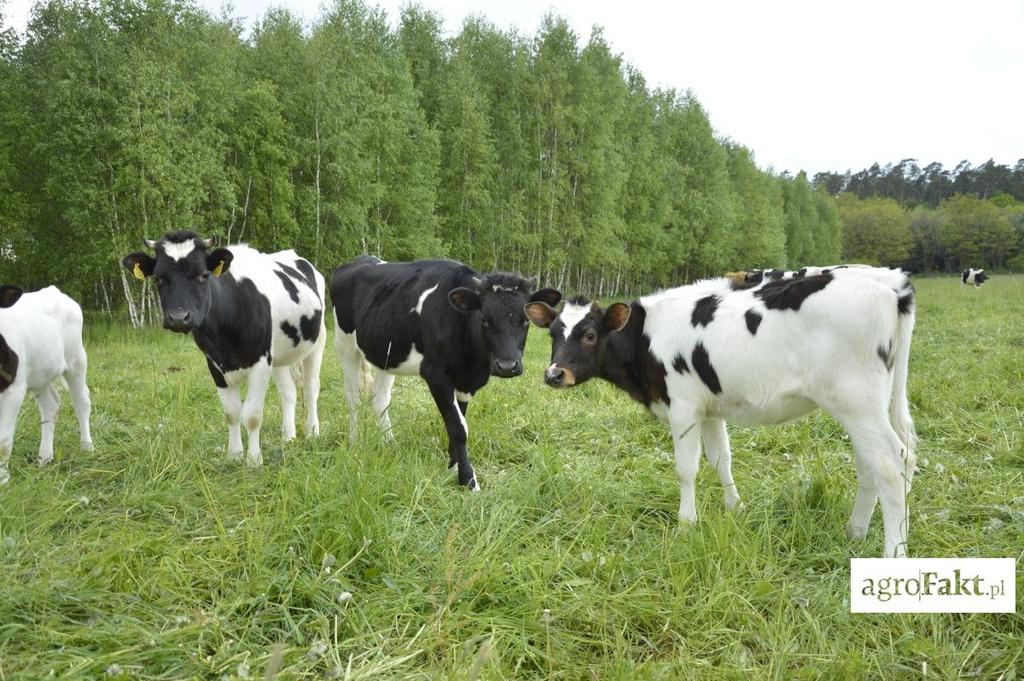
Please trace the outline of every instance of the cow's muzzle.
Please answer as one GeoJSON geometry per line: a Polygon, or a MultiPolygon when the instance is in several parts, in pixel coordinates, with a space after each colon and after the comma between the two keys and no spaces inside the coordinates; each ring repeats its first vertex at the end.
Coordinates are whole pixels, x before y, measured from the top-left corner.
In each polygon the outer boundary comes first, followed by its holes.
{"type": "Polygon", "coordinates": [[[507,378],[521,375],[522,371],[522,364],[520,360],[494,360],[492,363],[491,374],[498,377],[507,378]]]}
{"type": "Polygon", "coordinates": [[[571,386],[575,384],[575,378],[572,371],[552,364],[545,372],[545,381],[549,386],[558,388],[571,386]]]}
{"type": "Polygon", "coordinates": [[[165,329],[180,333],[187,333],[193,330],[194,326],[191,319],[191,314],[186,310],[179,310],[166,313],[164,319],[163,325],[165,329]]]}

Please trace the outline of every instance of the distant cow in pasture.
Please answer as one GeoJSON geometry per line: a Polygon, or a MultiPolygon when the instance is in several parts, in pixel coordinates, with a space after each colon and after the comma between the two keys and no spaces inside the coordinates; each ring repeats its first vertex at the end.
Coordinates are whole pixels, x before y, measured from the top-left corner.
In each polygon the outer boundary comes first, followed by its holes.
{"type": "Polygon", "coordinates": [[[216,386],[228,424],[228,457],[235,460],[242,458],[241,424],[248,432],[248,465],[262,464],[260,437],[266,391],[273,376],[282,400],[282,435],[285,442],[295,438],[296,386],[292,371],[301,375],[306,413],[305,433],[309,436],[320,434],[317,407],[320,385],[320,370],[326,338],[324,316],[325,281],[322,275],[291,249],[266,255],[244,244],[211,250],[212,242],[189,231],[170,232],[157,241],[144,240],[156,257],[138,251],[123,258],[122,265],[140,279],[154,278],[164,314],[163,327],[175,332],[189,334],[206,357],[208,369],[216,386]],[[244,404],[241,395],[241,384],[248,378],[248,389],[244,404]]]}
{"type": "Polygon", "coordinates": [[[86,382],[87,358],[82,339],[83,322],[82,311],[77,303],[53,286],[27,294],[15,286],[2,286],[0,290],[0,486],[9,481],[8,462],[12,450],[17,418],[27,392],[35,394],[41,420],[41,438],[37,463],[43,465],[52,460],[55,423],[60,401],[55,382],[66,381],[80,428],[80,442],[83,450],[89,451],[93,448],[89,424],[91,408],[90,394],[86,382]]]}
{"type": "Polygon", "coordinates": [[[488,382],[490,376],[513,377],[522,374],[522,356],[529,325],[523,306],[537,301],[549,306],[558,305],[562,294],[551,288],[533,292],[533,282],[517,275],[501,272],[481,274],[458,262],[438,259],[391,264],[365,254],[334,270],[330,288],[336,323],[336,349],[344,371],[345,393],[350,413],[350,440],[355,440],[360,370],[364,358],[377,369],[372,403],[386,437],[391,438],[391,424],[388,411],[395,375],[420,375],[426,382],[445,423],[448,439],[449,468],[457,465],[459,483],[475,490],[480,490],[467,450],[468,426],[466,415],[469,399],[488,382]]]}
{"type": "Polygon", "coordinates": [[[671,428],[681,492],[679,518],[690,523],[696,519],[694,484],[703,440],[708,460],[721,479],[727,508],[740,502],[731,473],[731,453],[725,424],[776,424],[796,419],[819,407],[828,411],[848,430],[855,448],[858,489],[847,532],[852,539],[865,537],[877,498],[881,500],[885,535],[884,556],[905,556],[908,529],[905,497],[915,468],[915,436],[906,393],[908,359],[914,320],[914,292],[907,275],[898,270],[840,267],[787,279],[767,277],[752,287],[723,277],[656,293],[628,304],[616,303],[605,308],[582,297],[568,301],[559,313],[544,303],[529,303],[527,313],[536,325],[550,328],[553,358],[544,378],[551,387],[569,387],[599,376],[628,392],[671,428]]]}
{"type": "Polygon", "coordinates": [[[973,285],[975,287],[979,287],[990,278],[982,269],[969,268],[962,271],[962,284],[965,286],[973,285]]]}

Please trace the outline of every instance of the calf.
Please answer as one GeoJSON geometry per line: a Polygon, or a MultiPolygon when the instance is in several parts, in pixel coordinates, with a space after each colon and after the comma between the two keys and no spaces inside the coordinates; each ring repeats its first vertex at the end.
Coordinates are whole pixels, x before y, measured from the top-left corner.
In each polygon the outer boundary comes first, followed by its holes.
{"type": "Polygon", "coordinates": [[[350,413],[350,441],[355,439],[361,361],[366,358],[376,369],[373,404],[386,436],[390,438],[391,424],[387,411],[395,375],[420,375],[426,382],[445,423],[448,436],[449,468],[458,465],[458,481],[474,490],[480,490],[467,451],[468,426],[466,416],[469,398],[487,383],[490,376],[513,377],[522,373],[522,354],[529,326],[523,305],[535,301],[554,307],[562,298],[554,288],[532,292],[533,283],[517,275],[500,272],[481,275],[457,261],[428,260],[405,263],[387,263],[370,256],[362,256],[334,270],[330,291],[336,315],[336,348],[344,370],[345,391],[350,413]]]}
{"type": "Polygon", "coordinates": [[[66,381],[80,428],[81,449],[89,451],[93,449],[89,421],[91,408],[90,395],[86,382],[87,359],[82,340],[83,319],[80,307],[70,298],[52,286],[37,292],[24,294],[20,288],[4,285],[0,290],[0,486],[9,481],[8,462],[12,449],[17,418],[26,393],[31,391],[36,397],[41,419],[41,438],[38,461],[41,466],[52,460],[55,422],[60,402],[55,383],[62,378],[66,381]]]}
{"type": "Polygon", "coordinates": [[[962,284],[965,286],[973,285],[975,287],[980,287],[983,283],[989,279],[988,275],[981,269],[969,268],[962,271],[962,284]]]}
{"type": "Polygon", "coordinates": [[[168,233],[158,241],[144,240],[156,257],[140,252],[127,255],[121,263],[139,279],[154,278],[164,314],[164,327],[172,331],[189,334],[206,357],[208,369],[217,388],[228,425],[228,457],[235,460],[242,458],[241,423],[248,431],[248,465],[262,464],[260,437],[265,396],[272,376],[282,400],[282,431],[285,442],[295,438],[296,387],[292,372],[301,373],[306,411],[305,433],[310,436],[319,434],[317,404],[320,387],[320,370],[325,342],[324,306],[325,278],[292,250],[264,254],[244,244],[210,250],[212,243],[187,230],[168,233]],[[241,397],[241,383],[248,378],[248,389],[244,404],[241,397]]]}
{"type": "Polygon", "coordinates": [[[855,451],[859,485],[847,535],[864,538],[877,499],[881,499],[885,536],[884,556],[904,556],[908,530],[905,496],[913,474],[915,437],[906,394],[908,358],[914,319],[914,291],[906,275],[902,271],[874,268],[833,268],[827,272],[786,279],[768,279],[756,285],[738,284],[727,278],[709,280],[653,294],[628,304],[616,303],[606,309],[581,297],[568,301],[560,313],[541,303],[528,304],[526,313],[538,326],[551,328],[552,361],[544,376],[551,387],[573,387],[597,375],[625,390],[671,428],[681,492],[679,516],[682,521],[696,520],[694,485],[702,441],[724,487],[726,507],[733,508],[739,501],[731,473],[731,455],[725,421],[743,424],[770,424],[790,421],[820,407],[830,412],[849,431],[855,451]]]}

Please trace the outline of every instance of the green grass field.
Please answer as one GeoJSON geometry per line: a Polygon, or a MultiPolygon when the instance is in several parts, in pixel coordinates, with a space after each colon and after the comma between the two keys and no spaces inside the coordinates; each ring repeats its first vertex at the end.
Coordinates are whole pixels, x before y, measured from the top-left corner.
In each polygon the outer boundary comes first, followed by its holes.
{"type": "MultiPolygon", "coordinates": [[[[843,534],[856,486],[849,441],[833,419],[821,414],[790,426],[732,430],[735,476],[747,509],[737,516],[724,512],[717,477],[704,463],[698,482],[698,525],[678,529],[678,491],[668,430],[610,386],[594,381],[572,391],[554,391],[541,384],[550,344],[544,332],[531,331],[524,377],[493,381],[470,405],[470,450],[483,491],[475,495],[457,487],[447,469],[443,426],[424,385],[417,379],[398,379],[392,404],[396,443],[385,444],[366,404],[356,447],[349,448],[338,361],[330,344],[324,366],[320,439],[280,444],[278,395],[270,389],[263,433],[265,467],[253,471],[225,460],[226,427],[203,359],[190,340],[161,330],[138,331],[97,319],[87,325],[95,453],[79,453],[77,429],[66,394],[58,422],[55,464],[39,470],[34,463],[40,428],[34,404],[24,405],[11,464],[11,483],[0,490],[0,680],[43,678],[260,678],[276,669],[279,678],[658,679],[1023,678],[1024,615],[854,615],[849,612],[849,559],[881,553],[881,517],[877,511],[867,541],[852,543],[843,534]]],[[[978,291],[962,291],[958,279],[920,279],[909,397],[919,433],[921,470],[910,496],[911,556],[1018,557],[1024,547],[1024,276],[997,276],[978,291]]],[[[1017,594],[1024,593],[1024,570],[1018,567],[1017,594]]]]}

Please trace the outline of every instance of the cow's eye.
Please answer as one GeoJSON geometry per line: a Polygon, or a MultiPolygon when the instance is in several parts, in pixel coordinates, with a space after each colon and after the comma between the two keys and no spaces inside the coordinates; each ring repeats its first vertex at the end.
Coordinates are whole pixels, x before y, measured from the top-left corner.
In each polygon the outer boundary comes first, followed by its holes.
{"type": "Polygon", "coordinates": [[[203,273],[197,276],[196,275],[196,280],[201,283],[203,283],[207,281],[209,277],[209,273],[203,273]]]}
{"type": "Polygon", "coordinates": [[[482,328],[485,329],[489,328],[490,325],[488,321],[487,320],[483,320],[482,323],[482,328]]]}
{"type": "Polygon", "coordinates": [[[588,343],[594,343],[596,340],[596,334],[592,329],[584,335],[583,340],[588,343]]]}
{"type": "Polygon", "coordinates": [[[154,274],[152,278],[154,282],[154,283],[158,285],[162,284],[163,280],[160,276],[155,275],[154,274]]]}

